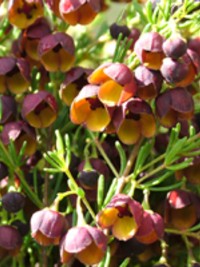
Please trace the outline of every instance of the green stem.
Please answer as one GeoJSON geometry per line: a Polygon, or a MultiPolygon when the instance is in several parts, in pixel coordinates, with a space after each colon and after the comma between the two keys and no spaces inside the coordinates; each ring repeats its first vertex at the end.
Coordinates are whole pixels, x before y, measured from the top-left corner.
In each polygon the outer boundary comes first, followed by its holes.
{"type": "Polygon", "coordinates": [[[92,132],[88,131],[88,132],[95,143],[100,153],[108,165],[115,176],[115,177],[119,177],[119,173],[118,172],[110,160],[106,154],[99,141],[97,140],[92,132]]]}
{"type": "Polygon", "coordinates": [[[23,173],[19,167],[17,166],[15,166],[15,164],[12,159],[10,155],[2,142],[0,140],[0,148],[3,152],[6,157],[7,161],[8,162],[6,162],[9,168],[11,168],[18,177],[19,178],[23,189],[26,193],[26,194],[34,203],[37,207],[42,208],[43,206],[42,202],[38,197],[32,190],[26,181],[24,177],[23,173]]]}
{"type": "MultiPolygon", "coordinates": [[[[84,197],[80,199],[82,200],[82,201],[89,212],[91,216],[94,220],[94,221],[96,220],[96,216],[89,203],[85,197],[84,197]]],[[[64,173],[65,171],[65,173],[68,177],[76,190],[78,190],[79,187],[78,186],[76,182],[69,169],[65,168],[64,173]]]]}
{"type": "Polygon", "coordinates": [[[159,172],[165,168],[166,166],[163,164],[159,166],[153,170],[149,172],[140,179],[138,180],[138,184],[141,184],[142,182],[158,172],[159,172]]]}

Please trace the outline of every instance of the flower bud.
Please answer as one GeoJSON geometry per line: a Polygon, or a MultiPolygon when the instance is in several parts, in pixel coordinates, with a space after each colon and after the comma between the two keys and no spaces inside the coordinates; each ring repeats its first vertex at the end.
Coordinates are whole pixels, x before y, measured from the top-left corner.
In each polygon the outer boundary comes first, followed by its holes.
{"type": "Polygon", "coordinates": [[[171,37],[165,41],[164,42],[162,48],[163,46],[163,50],[166,56],[174,59],[178,59],[180,57],[184,55],[187,49],[187,45],[185,41],[182,38],[174,36],[172,37],[171,37]]]}
{"type": "Polygon", "coordinates": [[[8,192],[10,193],[6,193],[2,198],[2,205],[4,209],[11,213],[15,213],[22,209],[24,207],[25,201],[25,196],[23,194],[16,192],[8,192]]]}

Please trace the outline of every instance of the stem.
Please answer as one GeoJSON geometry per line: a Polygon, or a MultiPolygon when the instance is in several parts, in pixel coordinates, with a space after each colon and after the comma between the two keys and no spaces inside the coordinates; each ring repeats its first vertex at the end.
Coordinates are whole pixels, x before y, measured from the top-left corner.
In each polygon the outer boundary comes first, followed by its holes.
{"type": "Polygon", "coordinates": [[[163,163],[162,165],[159,166],[155,169],[151,171],[145,175],[140,179],[138,180],[138,184],[141,184],[142,182],[156,173],[162,170],[166,167],[163,163]]]}
{"type": "Polygon", "coordinates": [[[92,132],[88,131],[88,132],[95,143],[100,153],[108,165],[115,176],[115,177],[119,177],[119,173],[118,172],[110,160],[106,154],[99,141],[97,140],[92,132]]]}
{"type": "MultiPolygon", "coordinates": [[[[96,216],[89,203],[85,197],[84,197],[80,199],[82,200],[82,201],[89,212],[91,216],[94,220],[94,221],[96,220],[96,216]]],[[[69,169],[65,168],[64,173],[65,171],[65,173],[68,177],[72,183],[75,189],[77,190],[79,188],[76,182],[69,169]]]]}
{"type": "Polygon", "coordinates": [[[118,178],[118,182],[115,194],[117,194],[121,192],[126,182],[126,178],[129,174],[133,165],[138,154],[139,149],[141,144],[143,140],[143,138],[141,138],[135,145],[132,150],[129,156],[129,158],[127,162],[127,165],[122,175],[122,177],[118,178]]]}
{"type": "Polygon", "coordinates": [[[181,231],[179,230],[166,228],[165,231],[167,233],[169,233],[183,236],[184,235],[190,237],[192,237],[198,240],[200,240],[200,235],[197,233],[192,233],[184,231],[181,231]]]}

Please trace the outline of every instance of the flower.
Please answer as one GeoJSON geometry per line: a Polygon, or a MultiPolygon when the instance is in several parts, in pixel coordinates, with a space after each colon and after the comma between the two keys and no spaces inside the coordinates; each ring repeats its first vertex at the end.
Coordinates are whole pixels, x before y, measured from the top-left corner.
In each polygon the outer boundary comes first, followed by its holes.
{"type": "Polygon", "coordinates": [[[12,93],[17,94],[25,92],[28,88],[30,84],[30,68],[28,63],[25,59],[21,58],[7,57],[4,57],[0,58],[0,93],[4,93],[7,89],[12,92],[12,93]]]}
{"type": "Polygon", "coordinates": [[[165,203],[165,208],[164,219],[166,224],[171,227],[181,230],[185,230],[191,227],[199,220],[200,216],[200,198],[193,193],[178,189],[176,190],[170,191],[167,195],[165,203]]]}
{"type": "Polygon", "coordinates": [[[141,65],[135,69],[135,77],[138,88],[137,93],[136,93],[139,98],[146,100],[148,100],[156,97],[160,91],[162,86],[163,79],[160,73],[161,72],[151,70],[141,65]]]}
{"type": "Polygon", "coordinates": [[[75,67],[71,69],[66,73],[65,78],[62,84],[61,85],[59,93],[61,98],[64,102],[66,105],[70,106],[73,100],[78,94],[81,89],[87,84],[88,84],[87,80],[87,76],[91,73],[91,70],[80,67],[75,67]]]}
{"type": "Polygon", "coordinates": [[[22,121],[19,121],[15,122],[10,122],[5,124],[3,130],[1,134],[2,142],[6,145],[8,145],[12,139],[13,142],[18,153],[19,152],[24,142],[26,141],[27,143],[24,154],[29,156],[35,153],[37,144],[36,138],[36,134],[34,129],[27,124],[26,122],[22,121]]]}
{"type": "Polygon", "coordinates": [[[19,232],[15,227],[8,225],[1,225],[0,228],[0,258],[9,254],[13,256],[15,256],[19,251],[22,244],[22,238],[19,232]]]}
{"type": "Polygon", "coordinates": [[[4,95],[0,96],[0,103],[2,111],[1,119],[0,120],[0,124],[4,124],[6,123],[14,120],[17,114],[17,104],[14,98],[10,96],[9,96],[4,95]]]}
{"type": "Polygon", "coordinates": [[[49,92],[45,91],[39,91],[39,92],[32,94],[28,94],[24,99],[21,114],[22,112],[22,116],[32,127],[39,128],[44,128],[48,127],[54,122],[57,117],[57,104],[55,98],[49,92]]]}
{"type": "Polygon", "coordinates": [[[194,107],[194,103],[191,94],[184,88],[177,87],[177,88],[172,89],[168,90],[161,94],[156,98],[156,113],[159,119],[161,124],[166,127],[171,127],[175,125],[179,120],[189,120],[193,117],[194,107]]]}
{"type": "Polygon", "coordinates": [[[185,54],[187,49],[187,45],[185,41],[181,38],[177,36],[173,36],[163,42],[163,47],[162,45],[163,51],[167,57],[170,57],[174,59],[177,59],[185,54]]]}
{"type": "Polygon", "coordinates": [[[43,16],[44,9],[43,2],[42,0],[9,0],[8,14],[8,18],[11,24],[15,25],[16,26],[21,29],[23,29],[29,26],[33,23],[34,23],[36,19],[43,16]]]}
{"type": "Polygon", "coordinates": [[[74,257],[76,258],[84,264],[91,265],[99,263],[103,258],[105,254],[107,245],[107,239],[102,230],[92,227],[88,225],[82,226],[77,226],[70,229],[68,231],[62,239],[60,245],[60,255],[62,263],[67,263],[74,257]]]}
{"type": "Polygon", "coordinates": [[[39,244],[43,246],[54,245],[58,245],[62,236],[64,233],[67,227],[67,222],[64,216],[62,216],[59,212],[46,208],[36,212],[32,215],[30,222],[31,228],[31,235],[39,244]]]}
{"type": "Polygon", "coordinates": [[[62,32],[58,32],[44,36],[39,42],[38,45],[38,54],[42,64],[48,71],[53,72],[59,71],[64,72],[68,71],[72,66],[74,64],[75,56],[74,57],[75,52],[75,48],[73,40],[69,35],[62,32]]]}
{"type": "Polygon", "coordinates": [[[99,89],[99,86],[91,85],[87,85],[82,88],[82,89],[72,102],[70,112],[70,117],[73,123],[78,124],[83,124],[89,129],[92,131],[102,131],[107,127],[111,120],[110,115],[108,111],[104,105],[102,104],[98,98],[97,94],[99,89]]]}
{"type": "Polygon", "coordinates": [[[153,213],[146,211],[144,211],[143,215],[143,219],[138,231],[137,232],[135,236],[136,239],[140,242],[144,244],[150,244],[162,238],[164,234],[164,221],[162,217],[157,213],[153,213]]]}
{"type": "Polygon", "coordinates": [[[84,25],[89,24],[96,16],[99,11],[100,13],[101,7],[101,0],[79,0],[75,1],[71,0],[60,0],[59,7],[60,14],[64,21],[65,21],[71,25],[81,24],[84,25]]]}
{"type": "Polygon", "coordinates": [[[164,39],[159,33],[155,32],[149,32],[141,35],[135,44],[134,50],[139,59],[147,68],[155,70],[159,70],[162,64],[162,61],[165,56],[163,52],[162,46],[164,41],[164,39]]]}
{"type": "Polygon", "coordinates": [[[113,112],[112,120],[113,124],[116,129],[117,134],[120,140],[125,144],[129,145],[134,144],[143,136],[149,138],[155,134],[156,126],[155,120],[151,108],[148,103],[141,99],[137,98],[131,98],[120,107],[113,112]]]}
{"type": "Polygon", "coordinates": [[[135,80],[133,74],[129,68],[125,64],[119,63],[105,63],[95,70],[88,78],[89,84],[99,85],[98,96],[99,100],[105,105],[112,107],[117,105],[121,105],[124,102],[130,98],[135,95],[136,89],[136,85],[135,80]]]}
{"type": "Polygon", "coordinates": [[[101,211],[97,214],[97,221],[99,225],[102,229],[109,229],[111,230],[114,237],[120,240],[126,241],[127,240],[133,237],[137,232],[141,224],[143,215],[143,210],[141,204],[128,196],[123,194],[119,194],[115,196],[114,196],[107,206],[101,211]]]}

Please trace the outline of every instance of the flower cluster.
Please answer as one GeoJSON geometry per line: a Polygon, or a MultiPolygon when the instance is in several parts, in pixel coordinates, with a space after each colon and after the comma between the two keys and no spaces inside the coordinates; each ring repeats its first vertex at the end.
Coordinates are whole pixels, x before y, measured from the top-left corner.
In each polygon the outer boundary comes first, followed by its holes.
{"type": "Polygon", "coordinates": [[[200,201],[199,192],[200,118],[199,114],[200,68],[199,1],[111,0],[0,0],[0,262],[2,267],[13,266],[57,266],[66,265],[71,267],[84,266],[136,266],[140,267],[165,266],[196,266],[200,265],[199,246],[200,201]]]}

